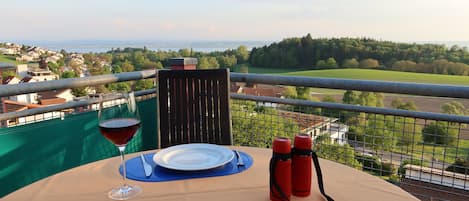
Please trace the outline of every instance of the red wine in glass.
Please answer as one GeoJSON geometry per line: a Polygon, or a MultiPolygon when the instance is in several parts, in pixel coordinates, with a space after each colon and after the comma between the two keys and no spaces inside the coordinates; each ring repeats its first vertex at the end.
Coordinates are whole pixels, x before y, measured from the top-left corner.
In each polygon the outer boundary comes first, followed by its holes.
{"type": "Polygon", "coordinates": [[[114,143],[117,146],[122,146],[127,144],[137,132],[140,126],[140,120],[133,118],[116,118],[107,120],[104,121],[99,123],[100,132],[110,141],[114,143]]]}
{"type": "Polygon", "coordinates": [[[126,170],[124,154],[125,148],[127,144],[137,132],[141,124],[140,118],[138,112],[138,110],[133,92],[128,93],[120,93],[104,94],[100,95],[98,116],[99,124],[99,129],[102,135],[116,146],[119,150],[121,157],[121,162],[123,171],[122,175],[123,183],[122,185],[112,189],[108,194],[108,197],[115,200],[126,200],[136,196],[142,192],[142,189],[136,185],[130,185],[126,183],[126,170]]]}

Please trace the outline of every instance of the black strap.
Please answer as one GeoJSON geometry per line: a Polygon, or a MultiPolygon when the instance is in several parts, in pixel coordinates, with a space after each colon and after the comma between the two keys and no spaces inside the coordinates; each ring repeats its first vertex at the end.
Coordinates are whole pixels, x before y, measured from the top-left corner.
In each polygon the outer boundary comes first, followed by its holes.
{"type": "Polygon", "coordinates": [[[285,201],[289,201],[289,199],[288,197],[283,191],[276,180],[275,176],[275,172],[277,164],[277,162],[281,160],[285,161],[291,159],[291,155],[289,154],[284,154],[276,153],[274,152],[272,157],[270,161],[269,172],[270,170],[270,190],[272,193],[272,195],[280,200],[285,201]],[[272,189],[275,188],[275,191],[272,189]],[[274,193],[277,192],[278,194],[274,193]]]}
{"type": "Polygon", "coordinates": [[[331,197],[326,194],[324,188],[322,174],[321,169],[319,163],[318,157],[316,153],[316,152],[310,150],[312,155],[312,159],[314,164],[317,177],[317,181],[319,186],[319,189],[321,193],[327,200],[328,201],[334,201],[331,197]]]}

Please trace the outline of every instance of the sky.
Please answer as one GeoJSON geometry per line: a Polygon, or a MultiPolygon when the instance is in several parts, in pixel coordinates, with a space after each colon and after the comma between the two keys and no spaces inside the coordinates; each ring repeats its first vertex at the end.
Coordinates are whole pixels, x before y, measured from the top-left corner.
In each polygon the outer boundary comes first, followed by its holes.
{"type": "Polygon", "coordinates": [[[284,38],[305,36],[309,32],[313,38],[322,37],[368,37],[376,39],[406,42],[413,41],[469,41],[469,0],[463,0],[195,0],[191,1],[171,0],[43,0],[0,0],[1,10],[0,27],[0,41],[15,40],[57,41],[72,40],[200,40],[204,41],[219,40],[229,40],[278,41],[284,38]]]}

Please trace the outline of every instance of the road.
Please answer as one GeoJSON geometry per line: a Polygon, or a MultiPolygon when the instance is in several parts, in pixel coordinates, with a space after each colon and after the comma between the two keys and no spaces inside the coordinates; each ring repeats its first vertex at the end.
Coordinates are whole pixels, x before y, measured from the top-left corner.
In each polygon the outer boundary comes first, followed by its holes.
{"type": "MultiPolygon", "coordinates": [[[[383,162],[391,163],[398,166],[405,160],[410,160],[414,159],[418,160],[422,160],[422,158],[417,158],[410,155],[394,152],[382,151],[378,151],[378,153],[377,153],[373,150],[368,148],[361,145],[361,143],[353,141],[349,141],[348,143],[353,147],[356,153],[361,153],[369,156],[374,155],[378,156],[381,160],[383,162]]],[[[441,162],[443,161],[434,160],[432,159],[429,163],[429,167],[439,169],[444,169],[451,165],[451,164],[441,162]]]]}

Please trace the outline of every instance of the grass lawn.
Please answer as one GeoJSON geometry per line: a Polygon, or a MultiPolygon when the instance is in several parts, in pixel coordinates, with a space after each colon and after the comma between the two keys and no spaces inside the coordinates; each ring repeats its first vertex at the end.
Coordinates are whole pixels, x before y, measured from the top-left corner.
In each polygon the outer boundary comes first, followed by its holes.
{"type": "MultiPolygon", "coordinates": [[[[380,70],[364,69],[334,69],[324,70],[290,69],[272,68],[274,69],[249,66],[249,73],[270,74],[300,76],[310,77],[333,78],[353,79],[364,80],[374,80],[385,81],[406,82],[420,83],[437,84],[460,85],[469,85],[469,76],[460,76],[448,75],[432,74],[418,73],[404,72],[380,70]]],[[[344,90],[313,88],[313,91],[317,93],[330,94],[343,94],[344,90]]],[[[238,65],[232,68],[235,72],[239,72],[240,68],[238,65]]]]}
{"type": "MultiPolygon", "coordinates": [[[[248,66],[248,71],[249,73],[266,74],[276,74],[294,72],[298,72],[305,71],[308,69],[292,69],[284,68],[286,69],[280,68],[265,68],[252,66],[248,66]]],[[[241,65],[238,65],[231,68],[235,72],[240,72],[241,65]]]]}
{"type": "MultiPolygon", "coordinates": [[[[456,156],[464,158],[469,155],[469,140],[460,139],[458,146],[450,146],[448,147],[436,145],[428,145],[418,144],[413,146],[413,150],[414,150],[412,154],[413,158],[418,159],[422,159],[426,161],[431,162],[431,161],[432,157],[440,161],[444,161],[451,164],[455,162],[456,156]]],[[[393,151],[402,153],[406,153],[406,146],[401,148],[397,148],[393,151]]],[[[409,151],[411,151],[412,147],[409,147],[409,151]]],[[[431,167],[431,163],[429,164],[431,167]]]]}
{"type": "Polygon", "coordinates": [[[331,70],[314,70],[294,72],[281,73],[282,75],[303,76],[311,77],[334,78],[354,79],[365,80],[395,81],[400,82],[428,83],[433,84],[439,84],[462,85],[469,85],[469,76],[463,76],[443,75],[435,74],[415,73],[407,72],[389,71],[381,70],[359,69],[335,69],[331,70]]]}
{"type": "Polygon", "coordinates": [[[2,55],[0,53],[0,62],[10,63],[17,64],[20,62],[17,62],[15,57],[14,56],[2,55]]]}

